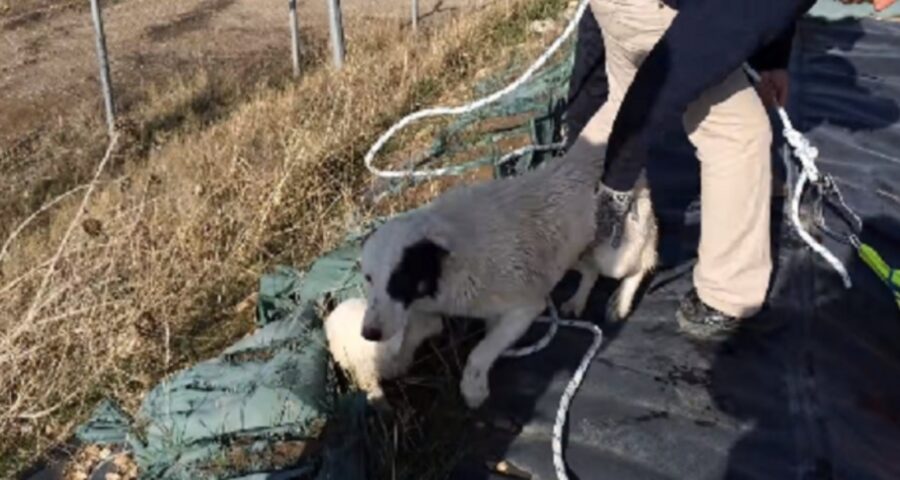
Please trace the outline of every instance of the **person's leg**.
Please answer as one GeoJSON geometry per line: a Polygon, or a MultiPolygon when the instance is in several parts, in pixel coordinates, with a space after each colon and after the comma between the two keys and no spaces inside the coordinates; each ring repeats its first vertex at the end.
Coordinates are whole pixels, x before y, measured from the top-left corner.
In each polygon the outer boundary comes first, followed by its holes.
{"type": "Polygon", "coordinates": [[[608,94],[608,85],[606,73],[605,47],[600,27],[589,6],[579,23],[576,35],[575,55],[573,68],[570,76],[567,106],[565,114],[566,138],[566,146],[570,147],[575,141],[590,119],[601,107],[606,101],[608,94]]]}
{"type": "Polygon", "coordinates": [[[772,268],[770,252],[771,152],[772,133],[768,116],[760,99],[744,73],[738,69],[722,83],[707,91],[689,107],[684,119],[691,141],[696,146],[701,164],[701,235],[694,281],[697,297],[706,305],[727,316],[741,318],[754,315],[763,306],[772,268]]]}
{"type": "Polygon", "coordinates": [[[590,119],[572,143],[567,155],[572,156],[591,155],[602,163],[606,144],[612,129],[613,123],[625,94],[635,75],[638,67],[646,54],[663,34],[674,16],[674,11],[667,7],[659,7],[659,0],[591,0],[589,13],[592,13],[602,36],[605,55],[605,75],[608,88],[607,100],[590,119]]]}
{"type": "MultiPolygon", "coordinates": [[[[731,316],[747,316],[756,312],[763,303],[771,269],[769,246],[770,161],[771,129],[762,103],[744,74],[737,70],[725,81],[707,90],[688,110],[685,123],[702,163],[702,215],[700,260],[695,271],[695,282],[699,297],[704,303],[731,316]]],[[[569,153],[574,155],[591,154],[601,156],[596,148],[605,146],[626,91],[633,81],[638,68],[671,24],[677,12],[659,4],[658,0],[593,0],[591,6],[602,32],[606,48],[607,74],[610,88],[608,101],[588,123],[569,153]]]]}

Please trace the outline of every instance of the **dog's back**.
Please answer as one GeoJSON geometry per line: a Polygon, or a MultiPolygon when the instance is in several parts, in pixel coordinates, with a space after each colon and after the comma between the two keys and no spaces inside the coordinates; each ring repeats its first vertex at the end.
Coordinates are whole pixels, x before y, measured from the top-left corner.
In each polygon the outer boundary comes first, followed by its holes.
{"type": "Polygon", "coordinates": [[[560,159],[545,167],[518,177],[487,182],[450,191],[438,199],[427,208],[428,214],[438,216],[452,228],[458,243],[448,261],[441,284],[442,294],[435,300],[449,303],[465,314],[489,316],[498,314],[521,299],[544,298],[560,280],[594,238],[595,226],[594,173],[560,159]]]}

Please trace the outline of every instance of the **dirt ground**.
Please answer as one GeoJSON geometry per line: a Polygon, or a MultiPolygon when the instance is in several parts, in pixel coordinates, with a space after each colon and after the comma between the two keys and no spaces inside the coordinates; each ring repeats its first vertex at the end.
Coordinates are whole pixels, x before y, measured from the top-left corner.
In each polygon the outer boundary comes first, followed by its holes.
{"type": "MultiPolygon", "coordinates": [[[[140,85],[166,78],[192,65],[204,64],[209,68],[228,70],[252,68],[289,69],[291,64],[286,0],[119,0],[104,2],[104,17],[113,81],[118,96],[117,107],[127,109],[133,99],[128,93],[140,85]]],[[[93,29],[86,1],[56,0],[0,0],[0,59],[0,149],[9,147],[25,136],[53,123],[63,123],[61,119],[79,109],[102,112],[93,29]]],[[[349,20],[356,16],[407,19],[410,11],[410,0],[344,0],[344,16],[349,20]]],[[[298,5],[301,27],[305,33],[322,30],[327,23],[327,4],[325,0],[300,0],[298,5]]],[[[419,5],[423,21],[467,7],[482,4],[486,0],[422,0],[419,5]]]]}

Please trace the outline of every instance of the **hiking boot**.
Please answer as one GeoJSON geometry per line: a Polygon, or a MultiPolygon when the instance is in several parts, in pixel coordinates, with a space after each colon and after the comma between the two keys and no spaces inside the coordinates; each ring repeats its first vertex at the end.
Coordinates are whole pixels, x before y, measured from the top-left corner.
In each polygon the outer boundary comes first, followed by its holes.
{"type": "Polygon", "coordinates": [[[741,324],[741,320],[736,317],[727,314],[707,305],[699,298],[696,289],[692,289],[682,300],[676,315],[680,329],[691,336],[699,338],[719,338],[736,331],[741,324]]]}
{"type": "Polygon", "coordinates": [[[598,204],[596,218],[597,222],[596,239],[601,242],[609,241],[613,249],[619,248],[624,231],[626,217],[634,201],[634,193],[630,191],[620,191],[614,190],[601,183],[598,186],[598,204]]]}

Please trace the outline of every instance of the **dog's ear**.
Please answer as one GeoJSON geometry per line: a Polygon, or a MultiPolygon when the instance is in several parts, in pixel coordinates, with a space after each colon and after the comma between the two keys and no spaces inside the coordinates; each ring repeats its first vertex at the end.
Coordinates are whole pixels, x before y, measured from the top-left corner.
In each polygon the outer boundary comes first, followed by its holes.
{"type": "Polygon", "coordinates": [[[402,257],[391,274],[387,286],[387,292],[390,297],[408,306],[417,299],[436,295],[443,268],[443,261],[449,254],[449,250],[427,237],[404,248],[402,257]]]}
{"type": "Polygon", "coordinates": [[[456,238],[451,226],[441,218],[432,216],[428,218],[426,225],[421,231],[423,237],[437,246],[444,250],[445,253],[449,254],[453,251],[455,246],[453,240],[456,238]]]}

